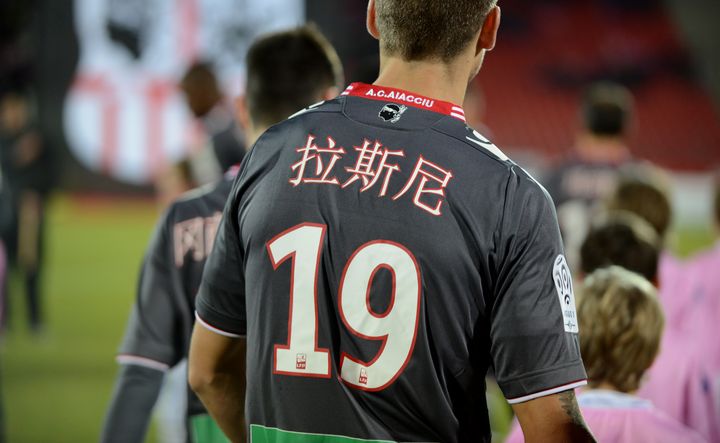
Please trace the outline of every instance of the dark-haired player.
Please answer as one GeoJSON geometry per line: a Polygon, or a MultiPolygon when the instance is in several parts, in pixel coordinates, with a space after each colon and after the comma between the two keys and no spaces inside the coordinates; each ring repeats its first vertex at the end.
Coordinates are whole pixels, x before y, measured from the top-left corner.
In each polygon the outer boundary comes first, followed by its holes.
{"type": "Polygon", "coordinates": [[[380,40],[380,74],[374,85],[354,83],[338,98],[313,107],[266,131],[255,143],[234,184],[196,302],[198,324],[193,333],[189,363],[190,383],[232,441],[275,442],[283,441],[326,442],[391,441],[416,442],[477,442],[490,440],[484,378],[490,364],[521,422],[527,441],[593,441],[577,407],[572,389],[586,382],[579,350],[571,278],[564,258],[553,203],[541,187],[481,134],[466,126],[462,104],[468,82],[478,73],[485,53],[494,46],[501,14],[494,1],[370,0],[368,7],[368,30],[380,40]]]}
{"type": "MultiPolygon", "coordinates": [[[[158,225],[143,265],[137,297],[117,360],[122,365],[102,436],[102,442],[143,442],[152,408],[158,394],[165,370],[178,364],[187,354],[194,317],[194,301],[205,260],[212,247],[221,213],[232,184],[232,177],[228,177],[213,187],[194,191],[172,204],[158,225]]],[[[243,122],[249,141],[254,141],[265,129],[300,109],[318,101],[336,95],[341,82],[342,70],[334,50],[321,34],[312,28],[304,27],[267,36],[252,44],[247,56],[248,73],[246,95],[238,107],[238,117],[243,122]]],[[[188,408],[191,441],[200,442],[226,441],[197,398],[190,394],[188,408]]]]}
{"type": "Polygon", "coordinates": [[[581,127],[576,138],[574,148],[569,157],[555,167],[543,181],[555,203],[569,262],[572,268],[577,267],[579,247],[585,236],[590,223],[602,200],[612,192],[617,182],[619,166],[631,161],[631,154],[626,141],[632,118],[632,95],[624,86],[610,82],[599,82],[590,86],[583,96],[580,108],[581,127]]]}

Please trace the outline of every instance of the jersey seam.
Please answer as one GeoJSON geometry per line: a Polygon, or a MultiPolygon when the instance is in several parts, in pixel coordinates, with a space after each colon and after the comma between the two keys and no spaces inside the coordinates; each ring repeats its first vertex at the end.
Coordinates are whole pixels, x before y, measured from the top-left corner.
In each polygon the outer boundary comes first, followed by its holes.
{"type": "MultiPolygon", "coordinates": [[[[472,144],[465,140],[460,138],[452,133],[444,131],[437,127],[437,122],[436,124],[428,128],[434,131],[454,139],[461,143],[464,146],[470,147],[475,151],[486,157],[487,157],[503,166],[507,169],[511,169],[514,164],[512,160],[508,158],[508,160],[503,160],[499,158],[490,152],[486,149],[482,148],[472,144]]],[[[466,129],[469,128],[475,130],[466,124],[466,129]]]]}

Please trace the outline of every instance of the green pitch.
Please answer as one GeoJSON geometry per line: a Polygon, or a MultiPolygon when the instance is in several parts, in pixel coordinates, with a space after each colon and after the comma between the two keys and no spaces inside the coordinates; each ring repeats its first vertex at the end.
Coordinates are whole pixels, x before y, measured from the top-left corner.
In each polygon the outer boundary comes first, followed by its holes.
{"type": "MultiPolygon", "coordinates": [[[[153,202],[124,200],[91,201],[62,197],[54,200],[49,210],[47,238],[47,271],[44,286],[47,327],[44,335],[35,338],[28,334],[24,316],[24,301],[15,295],[13,301],[13,322],[11,331],[0,340],[0,353],[2,392],[4,403],[7,441],[14,443],[71,443],[97,441],[117,370],[114,357],[134,295],[137,274],[145,247],[158,214],[153,202]]],[[[710,229],[689,227],[678,231],[674,237],[674,248],[683,255],[711,244],[710,229]]],[[[501,406],[496,405],[493,418],[500,435],[505,431],[506,414],[501,406]]]]}
{"type": "MultiPolygon", "coordinates": [[[[149,201],[80,201],[75,199],[57,198],[51,204],[47,226],[46,276],[43,282],[47,323],[43,336],[32,337],[26,327],[24,302],[16,291],[12,300],[12,328],[2,339],[0,346],[2,367],[1,377],[5,414],[7,441],[16,443],[79,442],[97,441],[117,370],[114,357],[133,298],[138,269],[157,214],[155,206],[149,201]]],[[[13,281],[13,287],[18,288],[17,281],[13,281]]]]}

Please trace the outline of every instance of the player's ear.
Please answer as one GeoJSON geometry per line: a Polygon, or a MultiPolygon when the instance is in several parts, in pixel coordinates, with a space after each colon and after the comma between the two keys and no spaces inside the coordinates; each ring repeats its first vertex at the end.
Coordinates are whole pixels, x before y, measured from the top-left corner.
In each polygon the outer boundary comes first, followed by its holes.
{"type": "Polygon", "coordinates": [[[239,95],[235,100],[235,104],[236,118],[241,127],[247,132],[250,130],[251,123],[247,105],[246,97],[243,95],[239,95]]]}
{"type": "Polygon", "coordinates": [[[477,49],[477,53],[483,50],[491,51],[494,47],[496,43],[498,31],[501,19],[501,11],[499,6],[495,6],[489,11],[481,28],[478,41],[477,49]]]}
{"type": "Polygon", "coordinates": [[[369,0],[368,5],[366,23],[367,29],[369,34],[375,39],[379,39],[379,33],[377,28],[376,15],[375,0],[369,0]]]}

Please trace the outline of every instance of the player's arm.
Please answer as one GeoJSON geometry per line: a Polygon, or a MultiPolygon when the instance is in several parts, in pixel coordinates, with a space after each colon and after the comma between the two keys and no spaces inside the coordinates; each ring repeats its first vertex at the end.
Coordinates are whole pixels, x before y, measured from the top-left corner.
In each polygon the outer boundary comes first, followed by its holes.
{"type": "Polygon", "coordinates": [[[246,345],[245,336],[247,332],[245,297],[244,262],[237,217],[238,211],[238,196],[243,170],[241,169],[225,208],[212,250],[204,268],[202,281],[196,300],[196,322],[191,340],[188,364],[190,385],[207,408],[210,414],[226,435],[234,442],[245,442],[244,412],[246,375],[246,345]]]}
{"type": "Polygon", "coordinates": [[[526,443],[562,443],[566,442],[579,443],[592,442],[596,441],[584,421],[576,400],[573,390],[568,390],[563,392],[538,398],[525,402],[512,405],[523,432],[526,443]]]}
{"type": "Polygon", "coordinates": [[[586,373],[581,359],[578,338],[577,317],[575,311],[570,272],[565,261],[557,221],[552,202],[541,187],[522,171],[511,169],[504,205],[504,212],[496,238],[497,251],[496,287],[489,313],[491,320],[491,354],[498,383],[517,416],[527,442],[585,442],[594,440],[584,423],[572,390],[586,383],[586,373]]]}
{"type": "Polygon", "coordinates": [[[189,356],[189,369],[188,374],[190,386],[194,390],[216,422],[232,442],[245,442],[244,406],[245,402],[245,371],[246,343],[245,338],[224,336],[210,330],[197,322],[193,332],[189,356]]]}
{"type": "Polygon", "coordinates": [[[117,443],[140,442],[144,441],[148,427],[152,410],[158,397],[164,375],[164,371],[131,364],[121,365],[110,406],[108,410],[100,439],[100,443],[117,443]]]}
{"type": "Polygon", "coordinates": [[[179,362],[183,352],[178,343],[178,307],[174,300],[173,269],[168,227],[170,216],[168,211],[158,224],[141,267],[136,301],[133,306],[117,360],[121,364],[112,399],[107,412],[100,442],[105,443],[117,442],[128,443],[144,441],[153,408],[160,392],[165,370],[179,362]]]}

